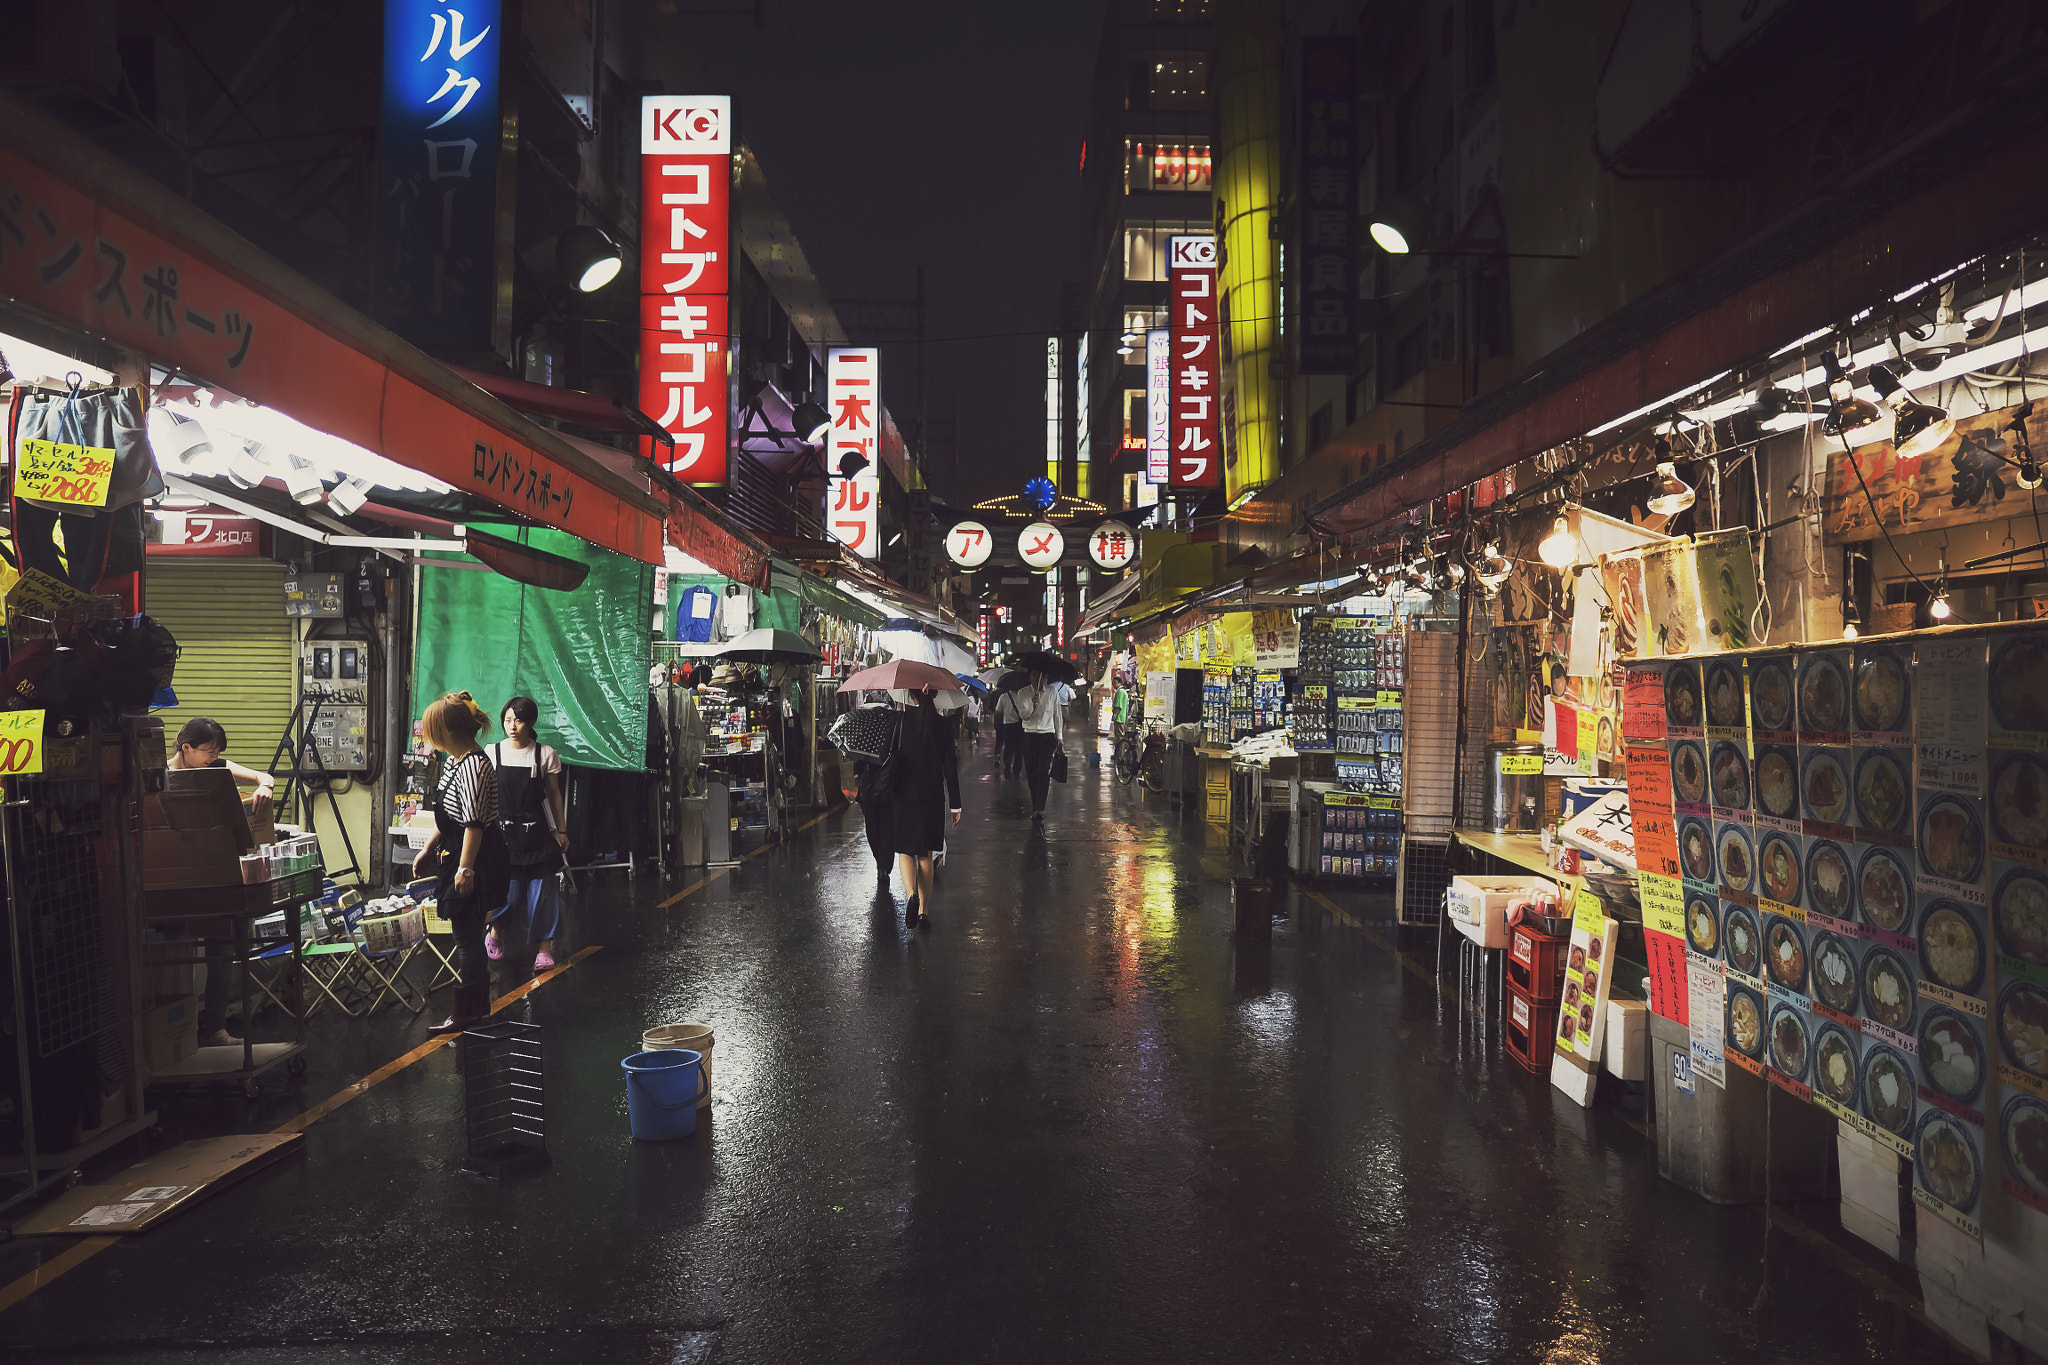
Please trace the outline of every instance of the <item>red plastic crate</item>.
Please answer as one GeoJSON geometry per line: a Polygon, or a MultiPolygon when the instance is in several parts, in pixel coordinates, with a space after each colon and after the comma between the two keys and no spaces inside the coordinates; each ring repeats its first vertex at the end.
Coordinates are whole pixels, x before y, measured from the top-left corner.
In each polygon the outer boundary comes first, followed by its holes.
{"type": "Polygon", "coordinates": [[[1554,1004],[1561,997],[1568,939],[1539,933],[1519,923],[1513,928],[1505,961],[1507,978],[1510,984],[1519,989],[1533,1002],[1554,1004]]]}
{"type": "Polygon", "coordinates": [[[1503,1002],[1503,1020],[1507,1051],[1526,1069],[1541,1074],[1549,1070],[1559,1025],[1559,1005],[1557,1001],[1543,1002],[1533,1000],[1510,980],[1503,1002]]]}

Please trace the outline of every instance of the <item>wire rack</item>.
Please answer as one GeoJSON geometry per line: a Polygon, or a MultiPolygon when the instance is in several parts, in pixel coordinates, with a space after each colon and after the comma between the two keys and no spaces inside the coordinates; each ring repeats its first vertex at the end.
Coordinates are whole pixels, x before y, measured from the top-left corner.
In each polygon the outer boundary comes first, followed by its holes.
{"type": "Polygon", "coordinates": [[[1403,841],[1396,886],[1396,916],[1398,924],[1434,927],[1441,923],[1443,894],[1451,880],[1449,841],[1410,836],[1403,841]]]}
{"type": "Polygon", "coordinates": [[[468,1029],[458,1037],[458,1063],[464,1084],[465,1105],[466,1169],[497,1177],[520,1174],[547,1165],[542,1047],[539,1025],[519,1020],[502,1019],[468,1029]]]}
{"type": "MultiPolygon", "coordinates": [[[[119,849],[104,821],[97,780],[16,778],[4,820],[5,856],[18,905],[30,1029],[38,1055],[47,1058],[96,1037],[126,1016],[119,1005],[130,968],[120,927],[119,849]]],[[[123,1046],[102,1060],[109,1075],[124,1075],[131,1059],[123,1046]]]]}

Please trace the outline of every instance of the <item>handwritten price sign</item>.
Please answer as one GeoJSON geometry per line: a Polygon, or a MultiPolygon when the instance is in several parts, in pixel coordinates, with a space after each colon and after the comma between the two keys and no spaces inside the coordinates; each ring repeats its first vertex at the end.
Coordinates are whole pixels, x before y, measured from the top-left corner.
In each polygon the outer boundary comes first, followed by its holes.
{"type": "Polygon", "coordinates": [[[16,488],[20,495],[38,500],[75,506],[104,507],[107,502],[116,452],[110,448],[90,447],[25,438],[19,442],[16,488]]]}
{"type": "Polygon", "coordinates": [[[43,740],[45,711],[39,709],[0,712],[0,776],[39,774],[44,771],[43,740]]]}

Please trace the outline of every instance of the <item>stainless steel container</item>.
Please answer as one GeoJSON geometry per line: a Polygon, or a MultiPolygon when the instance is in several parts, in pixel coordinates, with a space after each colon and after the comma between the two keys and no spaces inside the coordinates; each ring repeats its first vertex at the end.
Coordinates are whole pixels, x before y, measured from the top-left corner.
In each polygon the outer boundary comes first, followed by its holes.
{"type": "Polygon", "coordinates": [[[1488,745],[1486,751],[1487,773],[1485,820],[1487,829],[1494,833],[1533,833],[1538,832],[1542,800],[1541,789],[1544,750],[1542,744],[1522,743],[1488,745]]]}

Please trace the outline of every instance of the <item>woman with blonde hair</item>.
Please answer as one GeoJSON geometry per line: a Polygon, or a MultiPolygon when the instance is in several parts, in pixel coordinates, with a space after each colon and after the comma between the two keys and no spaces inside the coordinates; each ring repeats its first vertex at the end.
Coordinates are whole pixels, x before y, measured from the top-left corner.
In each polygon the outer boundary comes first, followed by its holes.
{"type": "Polygon", "coordinates": [[[491,723],[468,691],[445,694],[427,708],[420,725],[421,736],[447,760],[433,783],[429,800],[437,830],[415,859],[412,871],[417,878],[432,870],[437,879],[436,897],[440,913],[450,921],[456,946],[459,983],[451,1018],[436,1027],[435,1032],[454,1031],[488,1016],[490,1008],[488,960],[483,936],[488,915],[503,905],[509,888],[509,856],[500,827],[497,772],[475,740],[491,723]]]}

